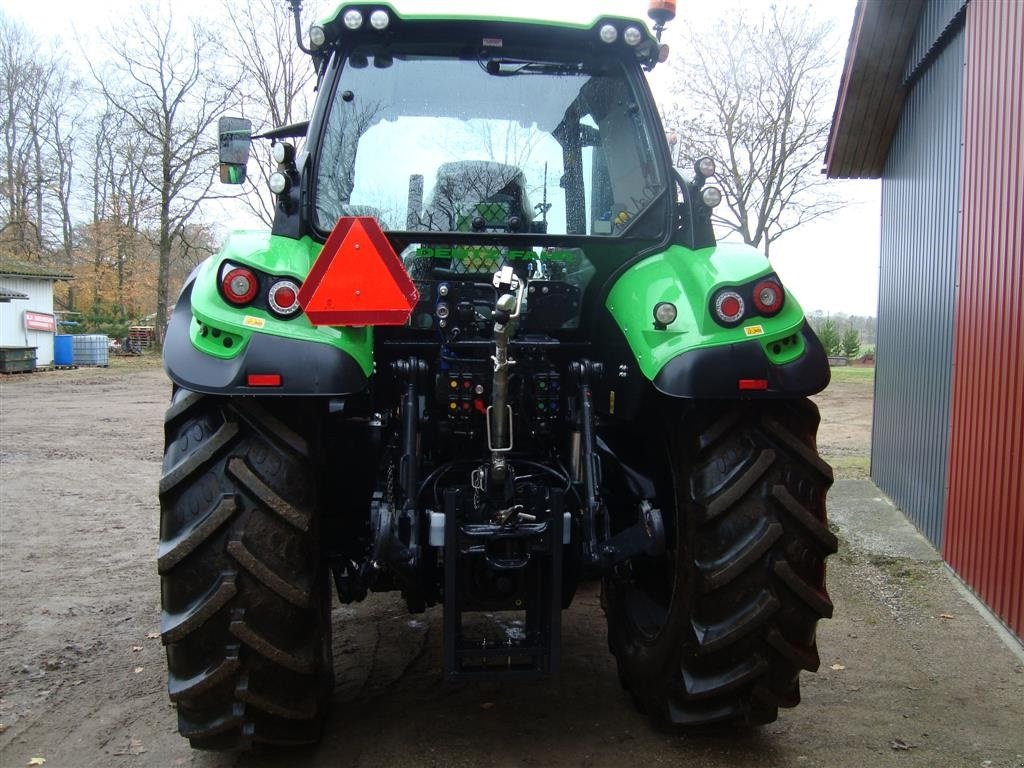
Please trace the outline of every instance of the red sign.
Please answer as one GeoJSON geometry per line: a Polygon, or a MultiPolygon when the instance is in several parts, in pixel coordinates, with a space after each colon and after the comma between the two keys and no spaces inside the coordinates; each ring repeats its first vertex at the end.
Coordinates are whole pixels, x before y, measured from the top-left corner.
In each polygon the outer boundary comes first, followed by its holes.
{"type": "Polygon", "coordinates": [[[309,275],[299,291],[298,300],[312,324],[341,326],[368,325],[401,325],[406,323],[418,298],[416,289],[400,260],[375,219],[371,217],[342,217],[328,238],[309,275]]]}
{"type": "Polygon", "coordinates": [[[51,314],[34,312],[25,310],[24,313],[24,323],[26,330],[55,332],[56,328],[55,317],[51,314]]]}

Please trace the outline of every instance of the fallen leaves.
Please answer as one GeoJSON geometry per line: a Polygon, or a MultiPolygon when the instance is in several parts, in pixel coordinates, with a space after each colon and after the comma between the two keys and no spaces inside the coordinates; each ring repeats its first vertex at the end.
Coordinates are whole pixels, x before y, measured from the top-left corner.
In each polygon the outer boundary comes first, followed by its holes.
{"type": "Polygon", "coordinates": [[[150,640],[160,639],[160,633],[155,631],[154,631],[152,632],[147,633],[146,638],[150,640]]]}
{"type": "Polygon", "coordinates": [[[944,620],[952,620],[956,618],[953,614],[945,613],[941,613],[940,618],[944,620]]]}
{"type": "Polygon", "coordinates": [[[143,646],[132,646],[131,649],[133,653],[137,653],[142,651],[143,650],[143,646]]]}
{"type": "Polygon", "coordinates": [[[138,666],[133,669],[133,673],[137,674],[141,673],[144,669],[144,667],[142,666],[138,666]]]}
{"type": "Polygon", "coordinates": [[[46,763],[46,759],[42,757],[33,757],[27,762],[27,766],[41,766],[46,763]]]}
{"type": "Polygon", "coordinates": [[[916,748],[916,745],[910,744],[898,738],[891,740],[890,745],[891,749],[895,751],[907,751],[916,748]]]}

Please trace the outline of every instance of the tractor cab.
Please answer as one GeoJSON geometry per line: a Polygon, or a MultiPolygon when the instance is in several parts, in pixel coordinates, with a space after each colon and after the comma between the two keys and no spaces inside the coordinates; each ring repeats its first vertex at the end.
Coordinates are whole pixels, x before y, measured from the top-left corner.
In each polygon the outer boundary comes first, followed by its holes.
{"type": "Polygon", "coordinates": [[[441,332],[446,341],[491,338],[485,321],[498,296],[474,283],[490,284],[497,269],[509,265],[519,281],[533,284],[523,307],[522,331],[557,333],[595,324],[603,285],[615,271],[642,251],[675,236],[676,184],[658,115],[643,75],[665,51],[642,22],[604,16],[586,24],[555,24],[497,18],[460,19],[407,15],[377,4],[350,4],[311,31],[322,96],[308,130],[307,153],[294,168],[278,169],[291,180],[279,195],[277,232],[307,231],[324,240],[340,219],[371,209],[416,284],[421,297],[406,326],[413,331],[441,332]],[[474,310],[444,315],[461,302],[470,302],[474,310]],[[491,303],[485,312],[480,296],[491,303]]]}

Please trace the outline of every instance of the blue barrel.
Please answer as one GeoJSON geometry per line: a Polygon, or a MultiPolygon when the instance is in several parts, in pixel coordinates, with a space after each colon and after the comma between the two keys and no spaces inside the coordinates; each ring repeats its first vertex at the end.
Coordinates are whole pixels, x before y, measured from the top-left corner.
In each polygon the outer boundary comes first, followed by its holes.
{"type": "Polygon", "coordinates": [[[54,364],[60,366],[71,366],[74,362],[74,340],[72,335],[66,334],[59,334],[54,336],[54,364]]]}

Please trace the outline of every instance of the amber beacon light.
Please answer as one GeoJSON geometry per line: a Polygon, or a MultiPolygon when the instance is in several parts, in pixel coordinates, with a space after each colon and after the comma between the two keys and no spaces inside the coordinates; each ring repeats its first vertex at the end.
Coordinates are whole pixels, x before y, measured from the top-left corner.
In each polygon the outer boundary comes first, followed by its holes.
{"type": "Polygon", "coordinates": [[[659,43],[661,39],[661,34],[667,23],[675,18],[676,12],[676,4],[675,0],[651,0],[648,10],[648,16],[655,22],[654,29],[659,43]]]}
{"type": "Polygon", "coordinates": [[[676,4],[675,0],[651,0],[648,11],[648,15],[655,22],[657,31],[663,28],[665,24],[674,19],[676,14],[676,4]]]}

